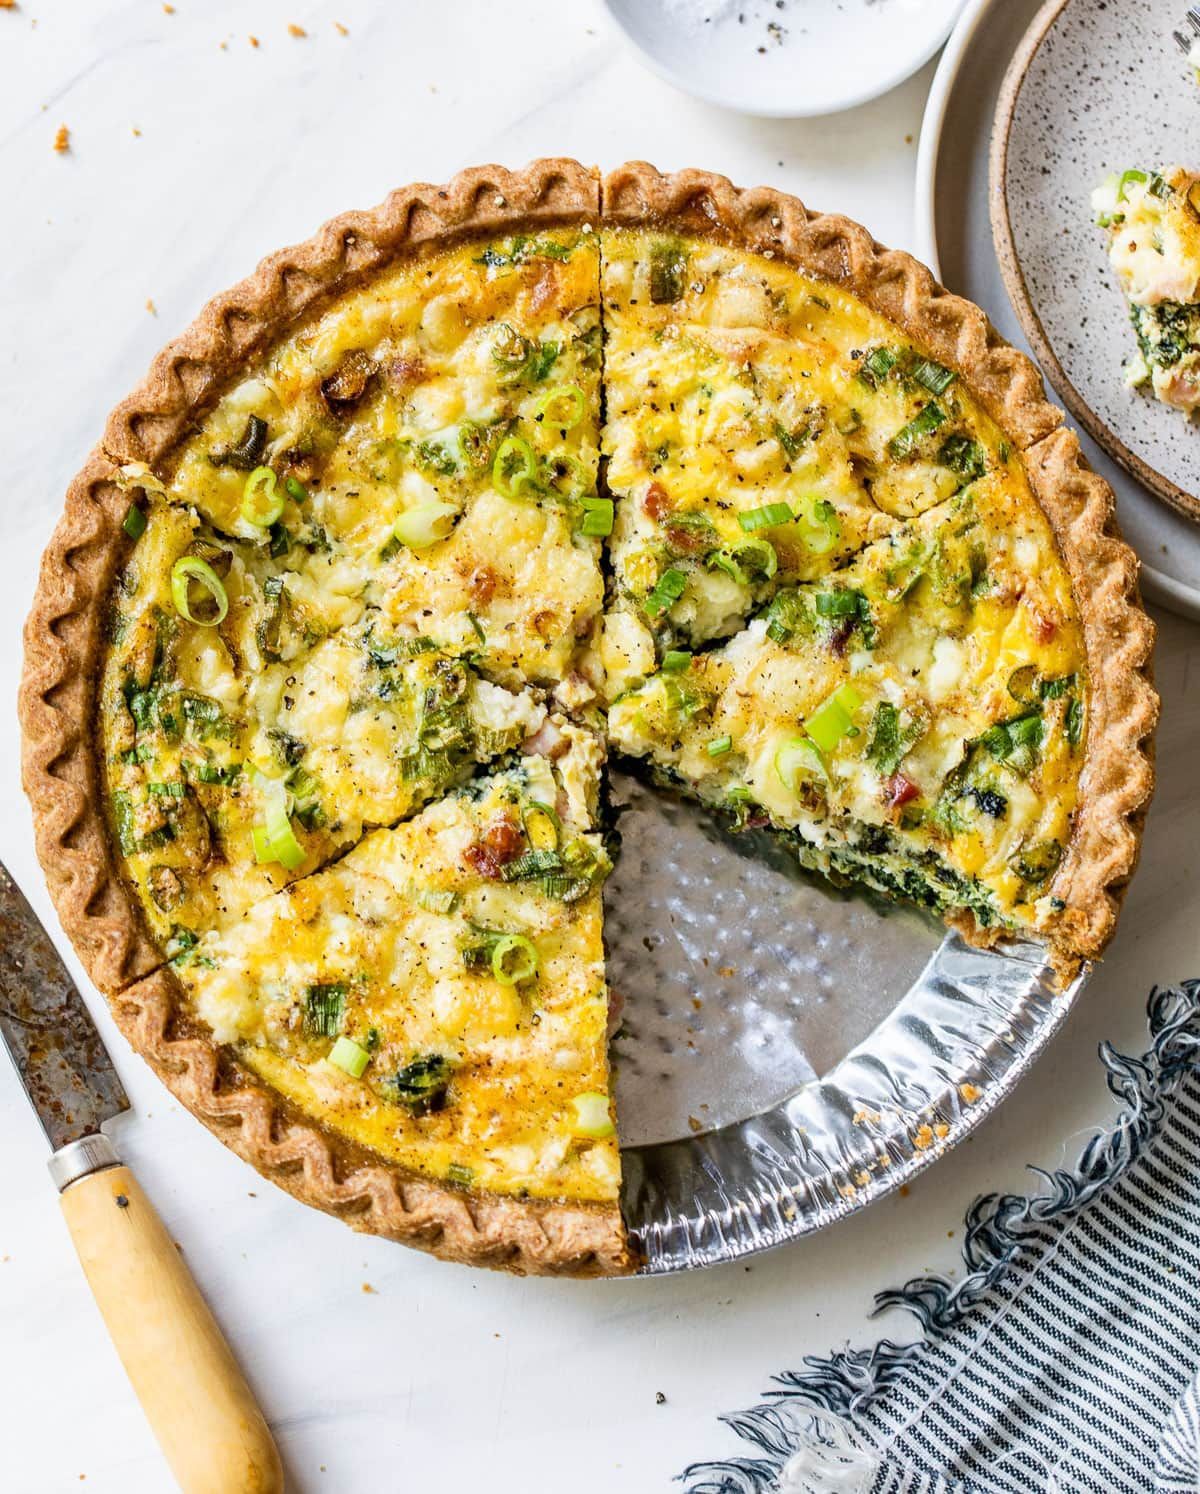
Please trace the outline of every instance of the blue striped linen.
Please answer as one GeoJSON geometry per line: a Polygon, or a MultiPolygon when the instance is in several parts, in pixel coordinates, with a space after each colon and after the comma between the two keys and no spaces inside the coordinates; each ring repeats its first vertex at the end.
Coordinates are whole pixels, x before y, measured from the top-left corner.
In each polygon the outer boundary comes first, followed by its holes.
{"type": "Polygon", "coordinates": [[[989,1195],[976,1200],[966,1218],[963,1280],[924,1276],[876,1297],[876,1311],[900,1306],[917,1317],[923,1336],[908,1346],[881,1339],[874,1347],[803,1359],[803,1369],[779,1374],[765,1404],[723,1418],[754,1450],[753,1456],[693,1464],[680,1477],[691,1494],[1134,1494],[1200,1490],[1200,1008],[1200,980],[1152,991],[1148,1004],[1151,1047],[1138,1059],[1099,1049],[1108,1084],[1121,1106],[1115,1125],[1091,1138],[1073,1169],[1046,1173],[1033,1196],[989,1195]]]}

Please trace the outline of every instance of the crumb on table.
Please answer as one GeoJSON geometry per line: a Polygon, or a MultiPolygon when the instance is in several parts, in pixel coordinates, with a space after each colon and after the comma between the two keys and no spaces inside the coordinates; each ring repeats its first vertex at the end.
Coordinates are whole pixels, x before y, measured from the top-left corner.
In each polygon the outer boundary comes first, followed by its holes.
{"type": "Polygon", "coordinates": [[[70,130],[65,124],[61,124],[58,128],[54,137],[53,144],[54,151],[60,154],[67,153],[70,149],[70,130]]]}
{"type": "Polygon", "coordinates": [[[288,34],[295,38],[303,38],[307,37],[307,32],[303,27],[295,23],[289,23],[287,27],[288,34]]]}

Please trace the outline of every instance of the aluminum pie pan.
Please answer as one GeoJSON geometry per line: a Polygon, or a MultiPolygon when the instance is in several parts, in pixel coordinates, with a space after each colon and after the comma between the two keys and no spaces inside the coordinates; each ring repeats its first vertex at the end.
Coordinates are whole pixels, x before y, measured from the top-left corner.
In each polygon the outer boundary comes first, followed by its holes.
{"type": "Polygon", "coordinates": [[[889,1193],[950,1149],[1006,1097],[1061,1025],[1088,976],[1086,969],[1067,989],[1056,989],[1044,950],[1033,941],[1015,941],[998,950],[978,950],[918,912],[839,892],[797,868],[785,850],[763,836],[732,836],[710,814],[619,770],[611,775],[622,848],[605,893],[610,985],[625,999],[625,1027],[614,1043],[617,1098],[622,1128],[622,1211],[644,1275],[661,1275],[739,1259],[807,1235],[889,1193]]]}

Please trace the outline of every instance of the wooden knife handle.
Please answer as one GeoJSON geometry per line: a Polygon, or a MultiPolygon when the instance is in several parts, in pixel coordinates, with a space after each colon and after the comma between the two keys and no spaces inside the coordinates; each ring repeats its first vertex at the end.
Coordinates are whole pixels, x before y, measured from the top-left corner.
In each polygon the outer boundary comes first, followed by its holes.
{"type": "Polygon", "coordinates": [[[71,1182],[61,1195],[62,1210],[93,1293],[130,1380],[171,1469],[184,1494],[277,1494],[285,1487],[278,1452],[259,1407],[179,1251],[127,1166],[116,1164],[71,1182]]]}

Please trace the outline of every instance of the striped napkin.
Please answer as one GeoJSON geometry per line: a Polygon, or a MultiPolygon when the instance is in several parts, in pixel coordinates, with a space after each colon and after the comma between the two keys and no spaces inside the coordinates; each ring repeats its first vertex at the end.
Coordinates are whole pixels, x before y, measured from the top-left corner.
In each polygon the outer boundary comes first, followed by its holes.
{"type": "Polygon", "coordinates": [[[966,1215],[965,1279],[919,1278],[877,1297],[877,1311],[899,1306],[916,1316],[923,1336],[910,1346],[883,1340],[871,1348],[803,1359],[804,1368],[779,1375],[764,1404],[723,1418],[754,1450],[753,1456],[693,1464],[680,1477],[691,1494],[1137,1494],[1200,1489],[1200,979],[1153,991],[1148,1002],[1151,1047],[1138,1059],[1100,1048],[1109,1088],[1121,1104],[1117,1122],[1086,1144],[1074,1169],[1039,1174],[1042,1186],[1031,1196],[991,1195],[978,1199],[966,1215]]]}

